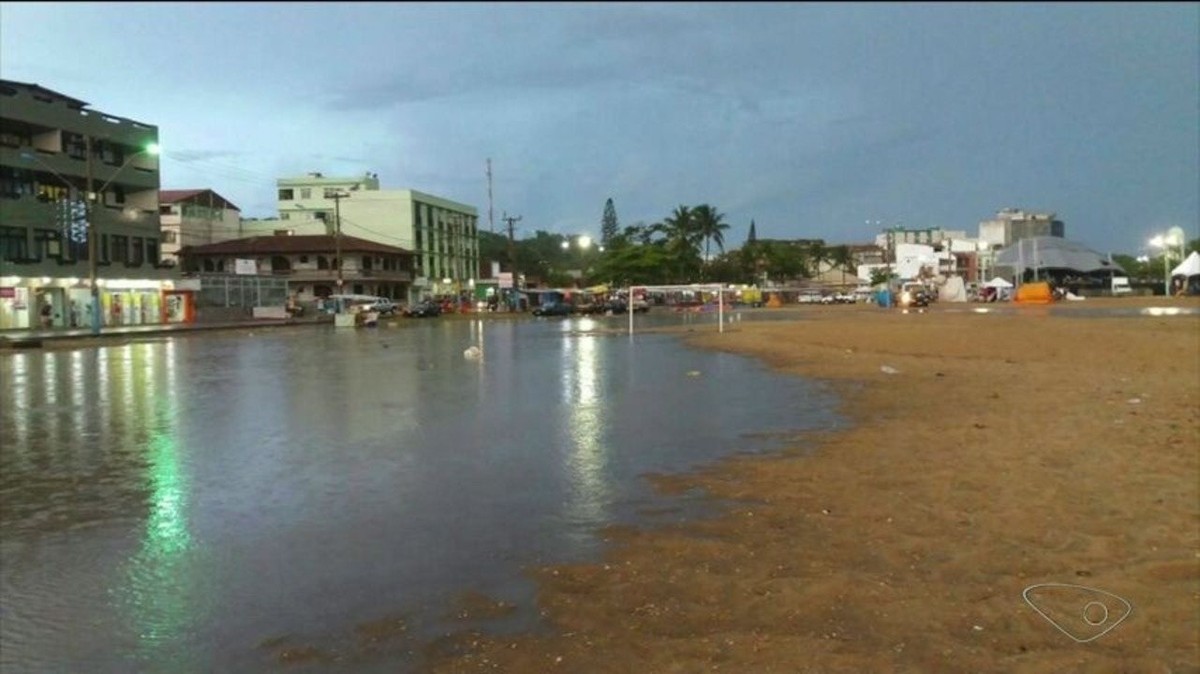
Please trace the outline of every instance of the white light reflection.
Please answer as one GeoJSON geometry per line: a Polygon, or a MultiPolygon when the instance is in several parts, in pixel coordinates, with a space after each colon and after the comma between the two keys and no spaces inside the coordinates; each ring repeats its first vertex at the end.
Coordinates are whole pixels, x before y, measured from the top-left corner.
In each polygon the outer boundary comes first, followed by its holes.
{"type": "MultiPolygon", "coordinates": [[[[28,362],[29,356],[25,354],[12,355],[12,378],[5,384],[9,391],[9,395],[5,404],[9,411],[4,417],[9,421],[5,425],[13,428],[15,439],[15,447],[26,449],[29,445],[29,419],[30,407],[28,398],[29,394],[28,375],[29,377],[28,362]]],[[[21,452],[21,456],[27,459],[27,452],[21,452]]]]}
{"type": "Polygon", "coordinates": [[[572,484],[568,510],[570,520],[592,524],[603,520],[610,497],[606,476],[606,449],[603,440],[604,402],[600,394],[598,378],[597,337],[588,334],[566,339],[564,350],[563,387],[563,402],[568,409],[566,431],[571,441],[571,452],[566,462],[572,484]]]}
{"type": "Polygon", "coordinates": [[[1180,315],[1184,313],[1179,307],[1149,307],[1142,310],[1144,314],[1155,317],[1180,315]]]}

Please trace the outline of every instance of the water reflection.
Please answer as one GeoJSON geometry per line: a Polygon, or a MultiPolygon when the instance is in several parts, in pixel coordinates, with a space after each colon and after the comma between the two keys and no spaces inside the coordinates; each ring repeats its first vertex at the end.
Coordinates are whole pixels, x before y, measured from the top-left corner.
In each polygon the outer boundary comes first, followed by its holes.
{"type": "Polygon", "coordinates": [[[639,476],[648,471],[682,469],[749,446],[743,435],[751,431],[796,430],[826,421],[829,407],[804,382],[772,376],[757,364],[730,355],[689,351],[668,336],[608,334],[600,321],[574,320],[558,322],[422,322],[399,329],[345,331],[327,330],[183,337],[102,349],[17,354],[0,360],[0,372],[12,403],[0,408],[0,593],[5,603],[0,628],[0,671],[189,672],[262,670],[253,645],[280,634],[323,635],[388,614],[405,613],[415,631],[443,632],[443,606],[462,589],[478,589],[532,607],[520,570],[526,564],[574,558],[595,551],[594,528],[625,520],[654,497],[639,476]],[[715,410],[699,419],[665,410],[715,410]],[[480,360],[463,358],[471,344],[484,351],[480,360]]]}
{"type": "MultiPolygon", "coordinates": [[[[567,466],[570,472],[572,489],[568,507],[568,517],[578,522],[596,522],[606,518],[605,505],[611,500],[605,468],[606,459],[603,441],[604,423],[616,423],[606,408],[599,387],[599,361],[597,355],[597,335],[583,334],[565,340],[562,355],[562,400],[568,412],[564,430],[570,451],[567,466]]],[[[582,332],[591,329],[590,319],[583,319],[578,327],[582,332]]]]}

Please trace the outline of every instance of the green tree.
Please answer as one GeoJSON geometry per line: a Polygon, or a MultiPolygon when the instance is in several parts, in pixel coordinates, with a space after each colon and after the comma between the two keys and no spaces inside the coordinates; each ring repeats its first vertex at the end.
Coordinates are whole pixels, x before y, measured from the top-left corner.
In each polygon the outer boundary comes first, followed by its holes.
{"type": "Polygon", "coordinates": [[[848,246],[844,245],[839,245],[829,250],[829,257],[830,261],[841,269],[842,273],[842,280],[843,286],[846,282],[846,277],[848,272],[854,264],[854,257],[848,246]]]}
{"type": "Polygon", "coordinates": [[[602,217],[601,230],[601,244],[607,248],[617,236],[619,231],[619,225],[617,216],[612,198],[608,198],[605,204],[602,217]]]}
{"type": "Polygon", "coordinates": [[[710,244],[715,243],[720,251],[724,253],[724,231],[729,229],[729,225],[723,221],[724,215],[715,208],[707,204],[701,204],[692,211],[692,216],[696,233],[703,238],[704,246],[704,258],[706,266],[710,258],[710,244]]]}
{"type": "Polygon", "coordinates": [[[887,268],[880,267],[872,270],[870,281],[872,286],[888,283],[895,275],[887,268]]]}
{"type": "Polygon", "coordinates": [[[818,240],[809,242],[804,248],[804,254],[807,259],[810,266],[811,277],[817,277],[820,273],[820,268],[823,263],[830,260],[830,253],[823,241],[818,240]]]}
{"type": "Polygon", "coordinates": [[[697,227],[692,208],[680,204],[664,222],[652,227],[665,238],[663,245],[670,258],[671,277],[678,282],[688,282],[693,281],[700,267],[699,249],[702,238],[697,227]]]}

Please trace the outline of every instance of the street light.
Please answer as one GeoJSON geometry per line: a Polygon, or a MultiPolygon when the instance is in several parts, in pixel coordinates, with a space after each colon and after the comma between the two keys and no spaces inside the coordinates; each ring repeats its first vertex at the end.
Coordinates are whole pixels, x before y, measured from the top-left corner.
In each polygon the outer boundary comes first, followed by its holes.
{"type": "Polygon", "coordinates": [[[1172,248],[1178,246],[1181,260],[1183,256],[1184,236],[1181,228],[1173,227],[1165,235],[1161,234],[1155,236],[1148,242],[1151,247],[1160,248],[1163,250],[1164,271],[1164,295],[1170,297],[1170,255],[1172,248]]]}
{"type": "Polygon", "coordinates": [[[91,299],[91,331],[93,335],[99,335],[101,324],[101,312],[97,274],[98,240],[97,226],[93,217],[93,204],[105,190],[135,158],[144,154],[155,156],[160,154],[160,146],[152,141],[142,149],[128,156],[124,162],[101,187],[98,191],[93,191],[93,167],[92,136],[85,137],[86,146],[88,191],[85,208],[88,236],[89,268],[89,279],[91,299]]]}

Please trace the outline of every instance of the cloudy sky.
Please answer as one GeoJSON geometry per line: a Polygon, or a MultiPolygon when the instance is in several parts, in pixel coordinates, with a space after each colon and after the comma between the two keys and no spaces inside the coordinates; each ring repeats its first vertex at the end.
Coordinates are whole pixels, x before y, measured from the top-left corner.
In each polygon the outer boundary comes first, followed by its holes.
{"type": "Polygon", "coordinates": [[[604,203],[611,196],[622,224],[659,221],[679,204],[711,203],[727,216],[729,245],[741,245],[753,218],[762,238],[822,237],[836,243],[868,242],[883,224],[977,231],[977,223],[1007,206],[1058,213],[1069,235],[1099,250],[1136,254],[1151,235],[1177,225],[1200,237],[1200,4],[1135,4],[751,4],[170,3],[0,3],[0,77],[40,85],[86,101],[95,109],[159,126],[163,189],[211,187],[256,218],[274,214],[275,178],[319,171],[331,176],[378,172],[384,188],[413,188],[476,206],[487,228],[487,158],[492,160],[495,227],[503,213],[521,215],[519,237],[536,230],[597,234],[604,203]]]}

